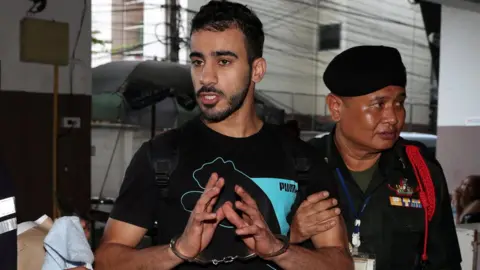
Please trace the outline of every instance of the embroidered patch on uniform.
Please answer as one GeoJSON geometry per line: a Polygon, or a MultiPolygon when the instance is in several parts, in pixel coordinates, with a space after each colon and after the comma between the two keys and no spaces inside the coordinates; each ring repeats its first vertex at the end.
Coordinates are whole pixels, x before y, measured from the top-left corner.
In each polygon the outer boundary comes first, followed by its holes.
{"type": "Polygon", "coordinates": [[[422,208],[422,205],[420,200],[406,197],[398,197],[390,196],[390,205],[394,206],[410,208],[422,208]]]}
{"type": "Polygon", "coordinates": [[[414,193],[418,191],[418,185],[416,189],[414,189],[409,185],[408,184],[408,180],[404,178],[400,180],[399,184],[398,184],[393,187],[389,184],[388,186],[390,190],[394,191],[397,196],[402,196],[411,197],[414,193]]]}

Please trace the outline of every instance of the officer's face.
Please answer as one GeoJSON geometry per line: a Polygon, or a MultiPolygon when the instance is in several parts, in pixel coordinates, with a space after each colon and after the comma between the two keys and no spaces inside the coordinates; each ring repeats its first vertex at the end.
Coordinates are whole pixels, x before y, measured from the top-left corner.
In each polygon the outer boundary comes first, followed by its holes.
{"type": "Polygon", "coordinates": [[[256,59],[251,65],[249,64],[244,34],[237,27],[233,27],[224,31],[211,31],[203,30],[194,32],[191,37],[191,51],[190,58],[192,63],[191,72],[197,98],[197,101],[205,119],[209,121],[216,122],[222,121],[242,108],[242,105],[247,102],[253,103],[254,99],[253,90],[254,86],[253,82],[258,82],[262,79],[265,68],[265,59],[256,59]]]}
{"type": "Polygon", "coordinates": [[[340,98],[338,102],[337,113],[332,113],[333,118],[338,121],[338,125],[345,137],[365,150],[381,151],[392,147],[398,138],[405,121],[405,113],[404,102],[406,98],[406,93],[404,88],[396,86],[389,86],[370,94],[358,97],[340,98]]]}

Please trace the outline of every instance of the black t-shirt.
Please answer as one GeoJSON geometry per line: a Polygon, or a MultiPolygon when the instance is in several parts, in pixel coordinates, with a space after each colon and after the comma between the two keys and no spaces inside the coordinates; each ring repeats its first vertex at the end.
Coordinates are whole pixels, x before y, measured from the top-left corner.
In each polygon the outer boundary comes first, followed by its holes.
{"type": "Polygon", "coordinates": [[[16,218],[14,190],[13,182],[3,165],[0,162],[0,269],[5,270],[15,270],[17,267],[17,255],[16,218]]]}
{"type": "MultiPolygon", "coordinates": [[[[326,164],[316,157],[311,147],[300,140],[292,139],[293,144],[312,160],[313,164],[306,181],[297,181],[295,169],[280,139],[281,134],[271,125],[265,124],[259,132],[247,138],[233,138],[222,135],[210,129],[198,118],[182,126],[178,164],[170,179],[169,198],[166,202],[167,207],[161,209],[158,220],[158,244],[168,244],[171,238],[182,233],[188,220],[190,214],[202,192],[212,172],[216,172],[225,179],[225,185],[222,191],[234,196],[233,186],[238,183],[255,199],[271,230],[275,233],[288,234],[292,215],[300,203],[310,194],[323,190],[336,194],[333,183],[323,181],[320,172],[326,164]]],[[[112,218],[145,228],[151,228],[158,208],[156,188],[154,186],[154,173],[148,155],[148,144],[144,144],[134,156],[128,169],[114,208],[111,214],[112,218]]],[[[245,249],[244,244],[235,235],[233,227],[225,219],[217,229],[212,241],[207,249],[218,259],[231,255],[236,255],[245,249]]],[[[239,261],[206,268],[218,269],[277,269],[279,267],[257,258],[245,262],[239,261]]],[[[182,264],[177,269],[205,269],[195,264],[182,264]]]]}

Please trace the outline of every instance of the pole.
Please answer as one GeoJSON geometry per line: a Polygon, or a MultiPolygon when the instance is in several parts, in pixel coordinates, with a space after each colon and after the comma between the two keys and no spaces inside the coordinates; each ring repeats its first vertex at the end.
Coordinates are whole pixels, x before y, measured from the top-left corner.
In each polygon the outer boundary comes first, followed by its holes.
{"type": "Polygon", "coordinates": [[[56,219],[59,215],[58,211],[57,196],[57,155],[58,123],[58,106],[59,84],[59,65],[54,65],[54,76],[53,99],[53,110],[52,133],[52,200],[53,206],[52,219],[56,219]]]}
{"type": "MultiPolygon", "coordinates": [[[[168,4],[166,10],[166,29],[167,43],[166,47],[167,55],[166,53],[167,59],[171,62],[178,62],[179,60],[180,43],[179,30],[178,15],[179,5],[177,0],[168,0],[168,4]]],[[[155,123],[156,115],[156,106],[154,103],[152,106],[152,117],[151,115],[152,123],[152,139],[155,133],[155,129],[156,121],[155,123]]]]}
{"type": "Polygon", "coordinates": [[[168,59],[172,62],[179,62],[179,56],[180,46],[179,42],[180,38],[179,39],[178,11],[179,9],[177,0],[169,0],[169,4],[167,10],[167,26],[166,28],[168,40],[167,47],[168,54],[167,55],[168,59]]]}
{"type": "Polygon", "coordinates": [[[315,75],[314,82],[314,93],[313,99],[314,97],[313,112],[311,126],[311,130],[316,130],[317,107],[318,75],[318,55],[319,33],[318,25],[319,19],[319,0],[316,0],[316,21],[317,27],[315,27],[316,31],[316,36],[315,43],[313,47],[314,55],[314,71],[315,75]]]}

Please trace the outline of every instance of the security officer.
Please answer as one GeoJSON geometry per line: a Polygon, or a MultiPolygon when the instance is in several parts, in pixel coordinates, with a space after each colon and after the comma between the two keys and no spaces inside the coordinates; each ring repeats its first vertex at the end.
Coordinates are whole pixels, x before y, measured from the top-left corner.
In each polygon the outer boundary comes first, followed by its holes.
{"type": "Polygon", "coordinates": [[[327,105],[336,124],[330,135],[311,141],[330,166],[330,172],[326,172],[326,177],[333,177],[338,182],[340,193],[340,207],[348,229],[351,250],[358,264],[363,259],[369,263],[376,264],[376,270],[441,269],[460,269],[461,256],[450,206],[449,195],[444,175],[441,167],[435,158],[427,154],[423,145],[402,139],[399,135],[405,123],[406,71],[399,53],[396,49],[383,46],[359,46],[347,50],[336,56],[328,66],[324,74],[324,82],[331,92],[327,98],[327,105]]]}
{"type": "Polygon", "coordinates": [[[0,269],[5,270],[13,270],[17,269],[17,236],[16,229],[17,225],[16,220],[16,215],[14,191],[13,181],[8,174],[6,169],[0,162],[0,269]]]}

